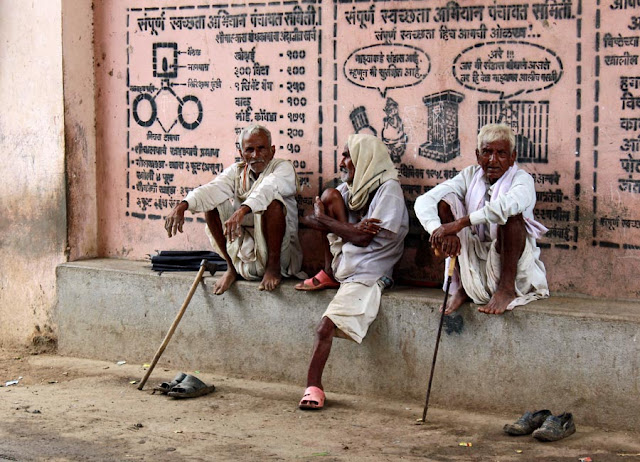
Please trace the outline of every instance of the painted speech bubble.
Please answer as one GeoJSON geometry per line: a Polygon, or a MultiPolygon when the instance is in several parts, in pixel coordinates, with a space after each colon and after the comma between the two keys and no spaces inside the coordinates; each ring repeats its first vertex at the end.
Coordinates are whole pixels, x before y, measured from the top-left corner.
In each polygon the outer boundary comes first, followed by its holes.
{"type": "Polygon", "coordinates": [[[455,59],[452,67],[453,75],[460,84],[471,90],[499,94],[501,99],[506,99],[514,96],[548,89],[557,83],[563,75],[563,65],[561,60],[553,51],[539,45],[523,41],[497,41],[476,44],[463,50],[455,59]]]}
{"type": "Polygon", "coordinates": [[[346,60],[343,67],[344,75],[351,83],[364,88],[377,89],[384,98],[389,89],[413,86],[423,81],[430,71],[430,58],[425,52],[418,48],[409,45],[399,44],[378,44],[359,48],[352,52],[346,60]]]}

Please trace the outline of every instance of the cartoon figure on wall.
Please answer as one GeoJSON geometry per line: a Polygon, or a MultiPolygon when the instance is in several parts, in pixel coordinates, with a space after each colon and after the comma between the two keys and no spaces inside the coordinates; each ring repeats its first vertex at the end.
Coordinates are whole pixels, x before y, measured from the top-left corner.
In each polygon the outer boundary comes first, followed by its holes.
{"type": "Polygon", "coordinates": [[[447,162],[460,155],[460,144],[458,126],[458,112],[459,104],[464,98],[463,94],[451,90],[448,90],[431,95],[423,96],[423,102],[427,109],[427,141],[420,146],[418,153],[421,156],[440,162],[447,162]]]}
{"type": "Polygon", "coordinates": [[[391,159],[394,163],[400,163],[401,159],[405,152],[408,136],[405,132],[402,120],[399,115],[398,103],[390,97],[386,99],[386,104],[383,110],[386,115],[383,119],[382,140],[388,148],[391,159]]]}

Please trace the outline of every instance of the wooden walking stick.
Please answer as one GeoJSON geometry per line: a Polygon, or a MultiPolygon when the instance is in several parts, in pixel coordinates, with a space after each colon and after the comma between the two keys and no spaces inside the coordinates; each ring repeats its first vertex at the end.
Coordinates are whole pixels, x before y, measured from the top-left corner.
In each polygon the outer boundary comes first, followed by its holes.
{"type": "Polygon", "coordinates": [[[212,276],[214,275],[217,270],[217,265],[213,263],[209,263],[205,258],[201,262],[199,270],[187,296],[182,306],[169,330],[166,335],[161,345],[157,351],[144,377],[141,381],[137,389],[141,391],[169,342],[188,306],[194,294],[197,287],[203,276],[205,270],[209,270],[212,276]]]}
{"type": "Polygon", "coordinates": [[[422,416],[422,419],[418,419],[418,423],[424,423],[426,418],[428,407],[431,388],[435,367],[440,339],[444,320],[448,297],[452,276],[455,268],[457,256],[450,257],[450,259],[445,288],[445,293],[437,335],[431,368],[426,397],[425,404],[422,416]]]}

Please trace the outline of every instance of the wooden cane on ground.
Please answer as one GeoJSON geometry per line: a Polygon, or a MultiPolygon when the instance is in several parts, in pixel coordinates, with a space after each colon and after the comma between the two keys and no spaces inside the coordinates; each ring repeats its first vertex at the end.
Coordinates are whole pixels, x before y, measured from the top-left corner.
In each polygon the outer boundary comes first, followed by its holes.
{"type": "Polygon", "coordinates": [[[424,423],[426,418],[428,407],[431,388],[435,367],[440,340],[447,303],[452,276],[456,265],[456,256],[450,257],[450,259],[445,288],[445,294],[441,312],[435,347],[433,357],[425,402],[422,419],[418,419],[418,423],[424,423]]]}
{"type": "Polygon", "coordinates": [[[199,283],[202,279],[205,270],[209,270],[212,276],[214,275],[217,269],[217,265],[210,263],[204,258],[201,262],[199,270],[187,296],[182,306],[169,330],[166,335],[161,345],[157,351],[144,377],[141,381],[138,387],[138,390],[142,390],[145,384],[175,331],[191,300],[199,283]]]}

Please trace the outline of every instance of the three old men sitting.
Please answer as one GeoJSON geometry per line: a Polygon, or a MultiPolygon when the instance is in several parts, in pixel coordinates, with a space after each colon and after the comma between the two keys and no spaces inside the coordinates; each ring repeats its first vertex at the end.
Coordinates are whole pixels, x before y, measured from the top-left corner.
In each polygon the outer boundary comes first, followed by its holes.
{"type": "MultiPolygon", "coordinates": [[[[477,163],[462,170],[457,176],[438,185],[416,200],[415,214],[429,234],[432,247],[445,257],[458,256],[452,286],[453,296],[445,309],[448,315],[470,299],[485,313],[497,314],[549,295],[546,275],[535,240],[547,230],[532,217],[536,196],[532,177],[516,165],[515,136],[510,126],[490,123],[479,130],[476,154],[477,163]]],[[[320,198],[316,197],[312,213],[300,219],[303,225],[323,233],[324,267],[318,274],[297,285],[295,289],[311,291],[327,288],[339,288],[319,322],[307,376],[307,387],[299,404],[302,409],[322,409],[325,399],[322,375],[335,336],[361,343],[378,313],[382,291],[390,285],[394,266],[402,256],[404,239],[408,231],[408,215],[396,170],[384,143],[372,135],[357,134],[349,136],[340,163],[341,186],[325,190],[320,198]]],[[[296,175],[291,162],[274,158],[275,151],[268,129],[252,124],[238,135],[242,161],[232,165],[211,182],[194,190],[172,211],[165,224],[169,237],[183,231],[184,211],[205,212],[207,231],[213,246],[228,262],[228,270],[215,284],[214,293],[223,294],[239,276],[251,280],[261,280],[260,290],[274,290],[284,276],[301,276],[301,251],[297,236],[296,175]]]]}

